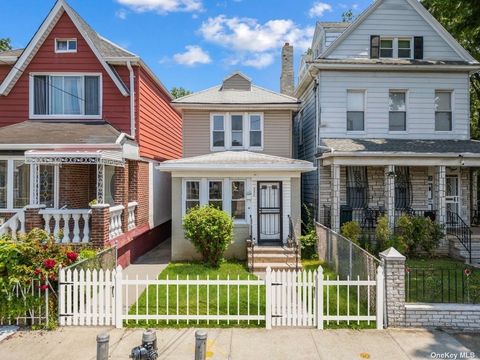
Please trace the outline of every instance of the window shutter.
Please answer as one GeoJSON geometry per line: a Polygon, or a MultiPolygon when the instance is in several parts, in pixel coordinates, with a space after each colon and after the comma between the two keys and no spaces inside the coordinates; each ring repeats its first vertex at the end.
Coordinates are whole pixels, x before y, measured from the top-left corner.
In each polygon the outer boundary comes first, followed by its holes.
{"type": "Polygon", "coordinates": [[[415,37],[414,40],[414,59],[423,59],[424,53],[423,55],[424,41],[423,37],[415,37]]]}
{"type": "Polygon", "coordinates": [[[380,36],[378,35],[371,35],[370,48],[370,57],[373,59],[379,59],[380,55],[380,36]]]}

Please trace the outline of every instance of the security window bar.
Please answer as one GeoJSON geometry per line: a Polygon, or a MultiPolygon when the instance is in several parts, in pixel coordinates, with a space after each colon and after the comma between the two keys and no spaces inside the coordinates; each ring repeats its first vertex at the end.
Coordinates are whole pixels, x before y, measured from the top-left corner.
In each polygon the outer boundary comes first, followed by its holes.
{"type": "Polygon", "coordinates": [[[362,209],[368,207],[368,187],[367,168],[365,167],[349,166],[351,167],[347,167],[347,205],[353,209],[362,209]]]}
{"type": "Polygon", "coordinates": [[[452,131],[452,91],[435,91],[435,99],[434,103],[435,109],[435,131],[452,131]]]}
{"type": "Polygon", "coordinates": [[[410,209],[411,205],[411,187],[410,176],[408,167],[395,167],[395,208],[401,210],[406,210],[410,209]]]}
{"type": "Polygon", "coordinates": [[[347,93],[347,131],[364,131],[364,118],[365,96],[365,91],[360,91],[348,90],[347,93]]]}
{"type": "Polygon", "coordinates": [[[401,91],[390,91],[389,96],[389,131],[406,131],[406,97],[406,93],[401,91]]]}

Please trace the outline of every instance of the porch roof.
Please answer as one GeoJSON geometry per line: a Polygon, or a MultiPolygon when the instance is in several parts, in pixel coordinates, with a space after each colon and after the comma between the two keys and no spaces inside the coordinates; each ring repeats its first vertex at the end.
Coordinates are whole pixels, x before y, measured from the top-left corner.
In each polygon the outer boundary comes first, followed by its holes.
{"type": "Polygon", "coordinates": [[[203,171],[207,170],[222,171],[289,171],[306,172],[315,170],[313,163],[306,161],[293,159],[246,151],[226,151],[175,160],[166,161],[160,164],[157,168],[163,171],[169,171],[196,170],[203,171]]]}
{"type": "Polygon", "coordinates": [[[71,164],[95,164],[117,166],[121,167],[125,165],[121,150],[117,151],[104,149],[72,149],[64,148],[66,149],[44,150],[30,150],[25,152],[25,162],[28,164],[48,164],[52,165],[71,164]]]}
{"type": "Polygon", "coordinates": [[[46,145],[50,145],[54,148],[57,145],[80,145],[84,146],[93,145],[116,145],[117,141],[120,137],[122,133],[105,121],[92,120],[88,121],[62,120],[53,120],[49,121],[39,120],[29,120],[0,128],[0,149],[3,148],[10,150],[12,146],[16,149],[29,150],[35,148],[35,145],[41,145],[42,149],[46,145]]]}
{"type": "Polygon", "coordinates": [[[344,159],[345,162],[349,158],[356,163],[361,162],[376,164],[394,164],[413,165],[415,161],[420,165],[444,165],[448,166],[453,165],[480,166],[480,141],[472,140],[436,140],[414,139],[345,139],[334,138],[330,139],[322,139],[322,151],[317,156],[326,162],[335,162],[335,159],[344,159]],[[395,164],[392,159],[397,159],[395,164]]]}

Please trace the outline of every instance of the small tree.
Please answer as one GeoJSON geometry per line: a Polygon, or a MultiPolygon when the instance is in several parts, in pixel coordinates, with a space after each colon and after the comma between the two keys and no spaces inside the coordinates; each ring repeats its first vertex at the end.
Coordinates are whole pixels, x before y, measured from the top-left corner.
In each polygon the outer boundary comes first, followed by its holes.
{"type": "Polygon", "coordinates": [[[199,253],[202,255],[203,261],[212,267],[218,267],[228,246],[232,242],[233,236],[233,219],[227,213],[212,206],[205,206],[191,209],[183,219],[184,223],[185,237],[191,241],[199,253]]]}
{"type": "Polygon", "coordinates": [[[177,99],[188,95],[192,93],[191,91],[186,89],[182,87],[173,87],[170,92],[174,99],[177,99]]]}

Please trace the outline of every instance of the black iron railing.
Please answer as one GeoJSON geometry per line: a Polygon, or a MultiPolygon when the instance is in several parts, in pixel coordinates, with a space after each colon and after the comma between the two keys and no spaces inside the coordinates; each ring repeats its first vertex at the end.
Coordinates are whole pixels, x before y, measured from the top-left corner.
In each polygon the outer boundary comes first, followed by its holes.
{"type": "Polygon", "coordinates": [[[406,297],[407,302],[446,303],[480,303],[480,271],[469,267],[461,268],[429,268],[413,267],[411,268],[407,266],[405,279],[406,297]]]}
{"type": "Polygon", "coordinates": [[[457,213],[451,211],[447,211],[446,231],[448,235],[451,235],[456,237],[464,247],[467,251],[469,255],[469,263],[473,262],[472,261],[472,253],[471,249],[472,245],[471,243],[472,233],[470,228],[464,221],[457,213]]]}
{"type": "MultiPolygon", "coordinates": [[[[297,237],[295,233],[295,231],[292,220],[290,215],[288,215],[289,223],[289,230],[288,243],[287,241],[288,246],[294,249],[295,251],[295,268],[298,272],[298,266],[299,250],[299,245],[297,237]]],[[[288,261],[288,256],[287,258],[287,263],[288,261]]]]}

